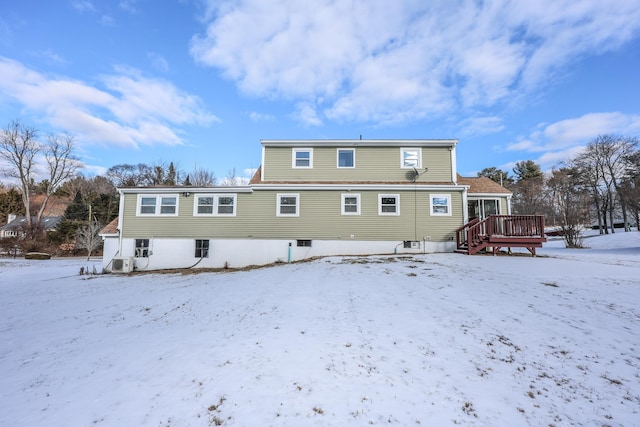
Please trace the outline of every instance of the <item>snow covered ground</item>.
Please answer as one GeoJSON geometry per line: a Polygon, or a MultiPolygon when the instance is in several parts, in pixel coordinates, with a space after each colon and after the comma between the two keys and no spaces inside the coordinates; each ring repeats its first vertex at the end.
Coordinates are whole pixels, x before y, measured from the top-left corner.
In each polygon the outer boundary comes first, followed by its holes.
{"type": "Polygon", "coordinates": [[[550,241],[539,253],[541,257],[440,254],[412,256],[337,257],[241,272],[216,273],[79,276],[80,266],[99,268],[99,262],[63,259],[44,261],[0,259],[0,426],[342,426],[346,425],[607,426],[640,426],[640,234],[636,232],[585,238],[591,249],[567,250],[560,241],[550,241]]]}

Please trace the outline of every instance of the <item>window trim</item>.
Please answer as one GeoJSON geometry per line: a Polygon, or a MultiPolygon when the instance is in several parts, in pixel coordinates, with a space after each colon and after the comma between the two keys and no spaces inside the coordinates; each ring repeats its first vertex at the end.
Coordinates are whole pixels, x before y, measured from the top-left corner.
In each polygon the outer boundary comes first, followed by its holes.
{"type": "Polygon", "coordinates": [[[400,150],[400,165],[401,169],[414,169],[412,168],[421,169],[422,167],[422,151],[421,147],[401,147],[400,150]],[[417,151],[418,158],[417,161],[417,165],[411,165],[409,166],[405,164],[405,153],[412,151],[417,151]]]}
{"type": "MultiPolygon", "coordinates": [[[[276,217],[300,217],[300,193],[276,193],[276,217]],[[295,213],[281,213],[281,207],[283,206],[281,203],[283,197],[293,197],[296,201],[295,205],[296,211],[295,213]]],[[[284,205],[287,206],[292,206],[290,205],[284,205]]]]}
{"type": "MultiPolygon", "coordinates": [[[[175,193],[169,194],[138,194],[137,201],[136,212],[136,216],[178,216],[179,212],[179,194],[175,193]],[[142,213],[141,211],[143,198],[155,198],[154,211],[153,213],[142,213]],[[163,205],[162,203],[163,199],[167,199],[168,198],[175,198],[175,209],[173,213],[162,213],[162,206],[173,206],[171,205],[163,205]]],[[[152,206],[150,205],[144,205],[147,206],[152,206]]]]}
{"type": "Polygon", "coordinates": [[[430,216],[452,216],[451,194],[429,194],[430,216]],[[446,199],[447,201],[446,205],[447,209],[447,213],[435,212],[433,207],[441,205],[434,205],[434,198],[446,199]]]}
{"type": "Polygon", "coordinates": [[[378,215],[385,216],[400,216],[400,194],[378,194],[378,215]],[[383,212],[383,206],[382,202],[383,198],[390,198],[392,197],[396,199],[395,207],[396,207],[395,212],[383,212]]]}
{"type": "Polygon", "coordinates": [[[354,169],[356,166],[356,152],[355,148],[337,148],[336,153],[337,168],[342,169],[354,169]],[[343,152],[350,151],[352,154],[352,160],[353,164],[350,166],[341,166],[340,163],[340,154],[341,150],[343,152]]]}
{"type": "MultiPolygon", "coordinates": [[[[214,216],[229,217],[235,217],[237,212],[237,193],[209,193],[205,194],[195,194],[194,199],[193,216],[201,216],[210,217],[214,216]],[[219,201],[221,197],[229,197],[233,198],[233,213],[219,213],[219,208],[220,206],[219,201]],[[212,211],[211,213],[201,213],[197,211],[200,206],[199,199],[209,197],[213,198],[212,211]]],[[[207,205],[201,205],[204,206],[209,206],[207,205]]]]}
{"type": "Polygon", "coordinates": [[[210,245],[210,240],[208,239],[195,239],[195,246],[194,257],[200,259],[209,257],[210,245]],[[204,251],[202,250],[206,251],[204,255],[200,252],[200,256],[198,256],[198,251],[200,251],[204,251]],[[206,247],[202,244],[206,241],[206,247]],[[201,242],[200,246],[199,248],[198,242],[201,242]]]}
{"type": "Polygon", "coordinates": [[[361,195],[358,193],[341,193],[341,215],[348,215],[352,216],[361,214],[361,195]],[[347,212],[345,209],[345,198],[356,198],[356,212],[347,212]]]}
{"type": "Polygon", "coordinates": [[[313,148],[293,148],[292,151],[292,168],[297,169],[312,169],[313,167],[313,148]],[[304,152],[308,152],[309,154],[309,165],[307,166],[298,166],[297,163],[297,153],[302,153],[304,152]]]}

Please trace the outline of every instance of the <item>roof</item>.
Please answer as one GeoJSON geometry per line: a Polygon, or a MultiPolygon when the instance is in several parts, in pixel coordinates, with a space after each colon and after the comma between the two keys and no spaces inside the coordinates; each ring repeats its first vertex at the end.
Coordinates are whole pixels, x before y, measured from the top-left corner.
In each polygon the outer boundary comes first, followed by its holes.
{"type": "Polygon", "coordinates": [[[111,235],[115,234],[117,235],[119,231],[117,227],[118,223],[119,217],[116,217],[99,232],[99,235],[111,235]]]}
{"type": "MultiPolygon", "coordinates": [[[[47,205],[43,213],[43,216],[52,217],[59,217],[63,216],[68,206],[72,202],[72,198],[63,196],[51,195],[48,200],[47,205]]],[[[30,201],[32,208],[35,207],[39,208],[42,204],[44,200],[45,196],[44,194],[37,194],[32,196],[30,201]]]]}
{"type": "MultiPolygon", "coordinates": [[[[23,229],[26,225],[26,216],[17,216],[14,220],[5,225],[0,228],[0,230],[5,231],[18,231],[23,229]]],[[[40,224],[42,228],[47,231],[55,229],[63,217],[59,216],[53,217],[54,216],[41,217],[40,224]]],[[[31,217],[32,223],[35,223],[36,217],[31,217]]]]}
{"type": "Polygon", "coordinates": [[[463,177],[458,174],[458,184],[465,185],[469,185],[468,194],[499,194],[510,195],[513,193],[507,189],[494,181],[486,177],[463,177]]]}

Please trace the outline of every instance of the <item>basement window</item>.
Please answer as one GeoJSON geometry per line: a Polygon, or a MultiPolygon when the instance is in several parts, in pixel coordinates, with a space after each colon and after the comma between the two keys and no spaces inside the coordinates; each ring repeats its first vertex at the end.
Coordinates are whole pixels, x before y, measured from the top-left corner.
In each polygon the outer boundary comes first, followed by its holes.
{"type": "Polygon", "coordinates": [[[144,258],[149,257],[149,239],[135,239],[135,257],[138,258],[144,258]]]}
{"type": "Polygon", "coordinates": [[[312,240],[297,240],[297,247],[311,247],[312,245],[312,240]]]}
{"type": "Polygon", "coordinates": [[[205,240],[197,239],[195,241],[195,257],[198,258],[208,258],[209,246],[209,240],[205,240]]]}

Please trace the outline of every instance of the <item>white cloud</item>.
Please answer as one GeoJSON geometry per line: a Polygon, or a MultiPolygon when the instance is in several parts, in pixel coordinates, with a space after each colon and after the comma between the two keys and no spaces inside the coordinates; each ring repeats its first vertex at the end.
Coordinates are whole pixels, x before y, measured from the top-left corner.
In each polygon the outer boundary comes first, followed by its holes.
{"type": "Polygon", "coordinates": [[[94,12],[97,10],[93,3],[91,1],[87,0],[75,0],[71,1],[71,6],[75,9],[80,12],[94,12]]]}
{"type": "Polygon", "coordinates": [[[534,131],[527,137],[508,145],[508,151],[520,151],[539,152],[564,149],[578,145],[585,145],[596,136],[602,134],[611,134],[634,135],[640,132],[640,115],[629,115],[618,112],[610,112],[606,113],[589,113],[577,118],[568,119],[542,126],[534,131]]]}
{"type": "Polygon", "coordinates": [[[505,127],[501,118],[493,116],[486,116],[482,117],[473,117],[466,119],[459,123],[459,127],[463,135],[481,135],[495,133],[502,131],[505,127]]]}
{"type": "Polygon", "coordinates": [[[148,52],[147,57],[150,61],[153,68],[162,72],[166,72],[169,71],[169,65],[167,60],[161,55],[157,53],[153,52],[148,52]]]}
{"type": "Polygon", "coordinates": [[[610,3],[597,0],[543,0],[526,4],[513,0],[434,2],[390,2],[383,0],[356,2],[349,0],[326,1],[312,7],[293,0],[208,0],[205,18],[208,22],[206,33],[192,38],[191,53],[198,62],[217,68],[246,94],[287,99],[310,104],[321,98],[325,100],[324,114],[328,119],[396,123],[455,114],[461,110],[473,111],[509,101],[523,93],[536,91],[556,73],[561,72],[573,61],[582,56],[614,49],[637,35],[640,28],[640,9],[635,1],[610,3]]]}
{"type": "Polygon", "coordinates": [[[258,123],[259,122],[272,122],[276,120],[276,117],[270,114],[261,113],[257,112],[252,112],[248,113],[249,118],[254,122],[258,123]]]}
{"type": "Polygon", "coordinates": [[[318,126],[322,125],[322,120],[318,116],[316,111],[313,106],[305,103],[301,103],[296,106],[295,112],[291,114],[292,118],[306,126],[318,126]]]}
{"type": "Polygon", "coordinates": [[[538,153],[537,162],[547,169],[552,165],[560,161],[569,159],[583,149],[595,136],[604,134],[637,135],[640,131],[640,115],[630,115],[617,112],[607,112],[603,113],[589,113],[577,118],[568,119],[553,123],[540,125],[526,137],[522,137],[507,146],[507,151],[522,151],[530,153],[538,153]]]}
{"type": "Polygon", "coordinates": [[[136,147],[140,144],[161,144],[174,145],[182,143],[180,126],[191,125],[206,125],[219,120],[207,111],[199,98],[180,90],[167,81],[145,77],[135,70],[123,68],[116,69],[116,74],[99,77],[105,88],[94,87],[85,82],[64,78],[48,76],[32,70],[18,62],[0,56],[0,92],[7,98],[24,106],[25,111],[40,117],[56,128],[66,130],[76,135],[80,142],[99,144],[112,144],[125,147],[136,147]]]}

